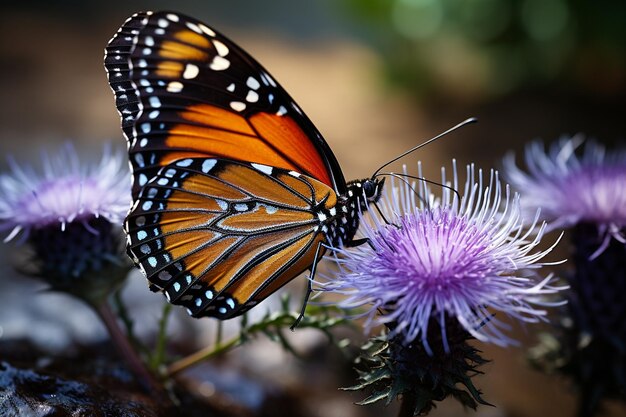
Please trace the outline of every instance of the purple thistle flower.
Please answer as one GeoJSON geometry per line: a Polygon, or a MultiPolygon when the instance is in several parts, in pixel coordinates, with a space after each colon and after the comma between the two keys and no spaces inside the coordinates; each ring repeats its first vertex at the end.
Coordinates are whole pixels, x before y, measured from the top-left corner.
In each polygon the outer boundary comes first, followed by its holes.
{"type": "Polygon", "coordinates": [[[543,340],[550,343],[541,343],[532,351],[531,359],[540,367],[552,373],[555,369],[571,378],[579,391],[579,416],[592,416],[600,410],[602,400],[609,398],[623,399],[626,388],[626,327],[624,323],[626,305],[623,301],[623,291],[626,285],[626,150],[607,152],[603,146],[593,141],[587,141],[579,157],[576,153],[583,142],[582,135],[570,139],[564,138],[546,150],[541,142],[531,143],[526,149],[526,173],[516,166],[512,155],[505,160],[508,176],[513,184],[524,191],[523,206],[527,211],[541,207],[543,219],[550,222],[549,228],[569,228],[571,241],[568,267],[562,275],[571,286],[567,307],[561,310],[561,320],[554,328],[555,336],[544,336],[543,340]]]}
{"type": "Polygon", "coordinates": [[[10,159],[11,172],[0,176],[0,232],[8,232],[4,242],[9,241],[21,234],[20,243],[27,242],[32,253],[21,271],[45,279],[55,289],[72,293],[84,299],[90,298],[99,300],[126,277],[129,267],[129,262],[123,251],[122,221],[128,210],[131,202],[129,176],[122,154],[112,154],[107,146],[99,164],[93,166],[82,165],[74,148],[68,143],[58,155],[43,155],[43,170],[39,174],[30,166],[22,167],[10,159]]]}
{"type": "MultiPolygon", "coordinates": [[[[337,248],[335,260],[340,270],[336,277],[320,284],[322,290],[340,293],[346,297],[339,304],[347,309],[370,306],[364,314],[368,317],[367,326],[386,325],[392,330],[389,338],[402,335],[406,345],[419,338],[428,354],[433,354],[428,342],[428,326],[432,320],[439,325],[446,351],[446,318],[455,318],[464,329],[477,339],[503,346],[516,343],[505,334],[509,326],[494,316],[493,312],[500,312],[524,322],[545,320],[546,310],[534,307],[556,305],[544,300],[545,294],[553,294],[564,287],[554,287],[552,275],[539,280],[537,270],[545,264],[539,262],[552,248],[543,251],[535,250],[543,235],[544,225],[537,225],[537,215],[529,227],[524,227],[518,194],[511,196],[508,188],[502,189],[497,172],[491,171],[488,187],[484,187],[482,172],[476,178],[474,166],[467,166],[467,180],[460,200],[449,188],[443,190],[442,198],[435,198],[424,183],[419,184],[420,200],[413,184],[403,181],[398,186],[394,180],[380,203],[384,217],[392,224],[386,224],[379,216],[373,215],[370,222],[363,222],[362,232],[369,242],[356,248],[337,248]]],[[[459,189],[456,165],[453,161],[453,179],[451,187],[459,189]]],[[[442,183],[446,184],[445,170],[442,170],[442,183]]]]}
{"type": "Polygon", "coordinates": [[[626,244],[626,236],[623,231],[626,226],[626,150],[607,154],[603,146],[590,140],[586,143],[582,156],[578,157],[575,152],[584,141],[580,135],[569,139],[565,138],[551,146],[547,152],[541,142],[533,142],[526,148],[525,157],[528,172],[524,172],[516,166],[514,156],[510,155],[504,160],[507,178],[511,184],[523,192],[522,205],[525,210],[535,211],[540,207],[542,218],[549,222],[547,230],[562,229],[582,223],[595,224],[602,239],[600,245],[590,259],[596,258],[607,247],[611,238],[626,244]]]}
{"type": "Polygon", "coordinates": [[[78,222],[89,228],[88,220],[101,217],[114,224],[121,224],[130,206],[130,190],[129,175],[123,155],[111,154],[109,147],[105,147],[103,157],[97,166],[82,166],[73,145],[67,144],[59,154],[53,156],[44,154],[42,157],[43,169],[39,174],[31,166],[19,166],[13,159],[9,159],[11,173],[0,175],[0,232],[11,231],[6,237],[5,242],[13,239],[22,232],[22,240],[27,240],[33,230],[51,226],[64,230],[69,223],[78,222]]]}

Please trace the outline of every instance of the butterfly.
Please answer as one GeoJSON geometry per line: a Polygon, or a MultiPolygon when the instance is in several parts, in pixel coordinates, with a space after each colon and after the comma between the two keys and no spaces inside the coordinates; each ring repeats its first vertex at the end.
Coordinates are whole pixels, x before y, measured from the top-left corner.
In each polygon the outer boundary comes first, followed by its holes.
{"type": "Polygon", "coordinates": [[[318,130],[288,94],[259,63],[235,43],[200,21],[177,13],[164,11],[137,13],[128,19],[109,42],[105,51],[105,66],[121,120],[133,174],[132,189],[133,204],[125,222],[128,254],[147,277],[153,291],[162,291],[171,303],[184,306],[192,316],[228,319],[244,313],[306,270],[313,272],[327,247],[342,244],[356,244],[355,234],[359,225],[359,214],[380,198],[384,181],[375,177],[346,182],[336,158],[318,130]]]}

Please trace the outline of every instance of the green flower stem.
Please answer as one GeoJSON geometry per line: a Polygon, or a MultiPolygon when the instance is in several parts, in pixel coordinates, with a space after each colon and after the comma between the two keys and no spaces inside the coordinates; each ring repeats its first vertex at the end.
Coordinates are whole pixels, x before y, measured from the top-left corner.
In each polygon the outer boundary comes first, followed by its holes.
{"type": "MultiPolygon", "coordinates": [[[[146,390],[151,393],[164,393],[163,387],[148,370],[120,327],[116,317],[107,301],[105,301],[93,306],[95,310],[105,326],[110,336],[112,341],[121,355],[126,361],[131,370],[146,390]]],[[[162,397],[167,399],[167,394],[162,397]]]]}
{"type": "MultiPolygon", "coordinates": [[[[259,322],[248,324],[246,315],[242,317],[240,333],[226,342],[222,342],[223,333],[222,322],[218,323],[215,343],[171,364],[167,370],[167,376],[172,376],[207,359],[214,357],[243,344],[258,334],[264,334],[271,340],[280,343],[282,347],[292,353],[297,355],[295,350],[281,332],[293,324],[300,314],[289,310],[289,297],[283,297],[281,304],[281,311],[266,314],[259,322]]],[[[340,325],[347,324],[347,319],[342,316],[334,317],[331,313],[339,311],[336,307],[314,306],[307,307],[307,313],[300,323],[298,328],[314,328],[323,332],[333,342],[333,337],[329,330],[340,325]]]]}
{"type": "Polygon", "coordinates": [[[134,334],[134,324],[130,317],[129,313],[121,295],[121,290],[118,290],[113,293],[112,300],[115,315],[122,321],[127,337],[135,350],[138,350],[142,354],[148,355],[149,351],[134,334]]]}
{"type": "Polygon", "coordinates": [[[221,344],[223,336],[223,321],[219,320],[217,324],[216,335],[216,344],[219,345],[221,344]]]}
{"type": "Polygon", "coordinates": [[[207,347],[173,363],[167,368],[167,375],[171,377],[182,371],[203,361],[221,354],[241,344],[244,340],[239,336],[237,336],[225,343],[207,347]]]}
{"type": "Polygon", "coordinates": [[[149,364],[151,369],[154,371],[158,371],[162,364],[164,363],[167,340],[167,326],[171,311],[172,311],[172,304],[164,303],[164,305],[161,319],[159,321],[157,339],[154,351],[150,356],[149,364]]]}

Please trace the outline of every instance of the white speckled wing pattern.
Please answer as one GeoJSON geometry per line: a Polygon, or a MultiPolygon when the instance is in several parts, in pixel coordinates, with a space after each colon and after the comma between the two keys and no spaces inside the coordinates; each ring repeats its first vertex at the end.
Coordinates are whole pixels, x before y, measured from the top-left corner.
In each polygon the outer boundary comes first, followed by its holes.
{"type": "Polygon", "coordinates": [[[105,52],[105,66],[122,120],[122,128],[129,142],[129,153],[134,175],[133,196],[164,166],[177,159],[205,156],[254,162],[296,171],[311,176],[334,188],[337,193],[345,193],[345,180],[335,157],[320,133],[288,94],[260,64],[232,41],[195,19],[171,12],[146,12],[137,14],[128,19],[110,41],[105,52]]]}
{"type": "Polygon", "coordinates": [[[319,181],[294,172],[257,164],[249,164],[216,159],[192,158],[180,160],[163,168],[142,190],[126,221],[129,254],[140,267],[155,289],[163,291],[171,303],[184,305],[194,317],[209,315],[224,319],[239,315],[309,267],[313,262],[318,245],[325,241],[326,215],[321,214],[336,206],[336,196],[333,190],[319,181]]]}
{"type": "Polygon", "coordinates": [[[358,227],[358,209],[365,210],[364,191],[360,181],[346,182],[334,155],[316,128],[288,94],[259,63],[233,42],[205,24],[174,12],[136,13],[126,21],[106,47],[105,66],[128,143],[129,158],[133,172],[133,207],[126,221],[128,253],[148,278],[154,291],[162,291],[171,303],[185,306],[193,317],[209,316],[226,319],[242,314],[302,272],[313,267],[324,252],[324,245],[351,242],[358,227]]]}

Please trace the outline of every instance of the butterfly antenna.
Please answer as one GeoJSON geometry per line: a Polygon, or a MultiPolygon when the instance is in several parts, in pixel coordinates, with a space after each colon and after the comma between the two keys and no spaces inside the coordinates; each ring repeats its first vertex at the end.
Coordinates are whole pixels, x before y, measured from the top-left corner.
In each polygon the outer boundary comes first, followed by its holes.
{"type": "Polygon", "coordinates": [[[384,164],[375,171],[372,177],[374,177],[384,168],[394,162],[415,151],[450,133],[466,125],[477,122],[477,118],[471,117],[453,127],[434,137],[410,149],[389,161],[384,164]]]}
{"type": "MultiPolygon", "coordinates": [[[[404,177],[413,179],[434,185],[440,187],[447,189],[454,193],[459,200],[462,198],[459,193],[455,188],[445,184],[440,183],[435,181],[429,180],[423,177],[419,177],[407,174],[389,173],[381,173],[376,176],[383,176],[385,175],[394,177],[402,180],[404,177]]],[[[420,199],[422,199],[421,197],[413,187],[410,188],[417,194],[420,199]]],[[[408,185],[408,181],[403,181],[408,185]]]]}
{"type": "Polygon", "coordinates": [[[424,204],[428,205],[428,203],[427,202],[413,186],[409,181],[407,181],[405,177],[408,177],[416,179],[422,179],[422,178],[410,176],[409,174],[402,175],[395,173],[389,172],[391,173],[380,173],[375,175],[374,178],[376,177],[383,176],[388,176],[393,177],[403,182],[412,190],[419,200],[423,202],[424,204]]]}

